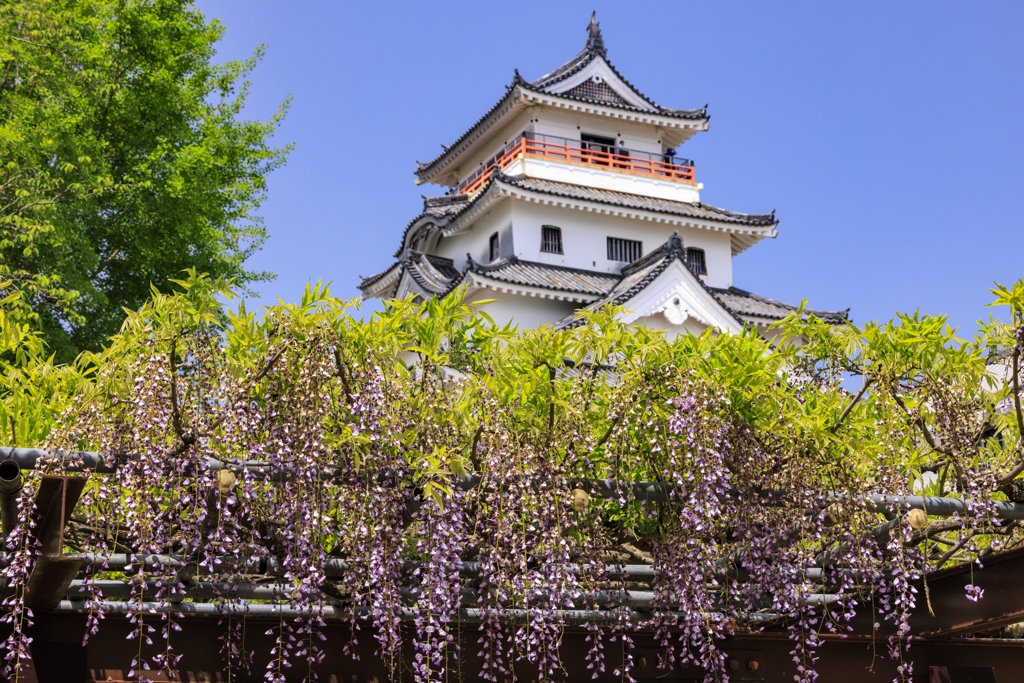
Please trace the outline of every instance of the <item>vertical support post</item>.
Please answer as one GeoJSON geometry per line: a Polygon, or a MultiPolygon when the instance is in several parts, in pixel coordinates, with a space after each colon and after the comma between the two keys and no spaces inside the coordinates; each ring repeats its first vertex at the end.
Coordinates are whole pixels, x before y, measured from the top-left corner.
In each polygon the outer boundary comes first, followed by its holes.
{"type": "Polygon", "coordinates": [[[17,462],[11,459],[0,460],[0,524],[2,524],[2,539],[6,539],[18,524],[20,511],[19,496],[22,486],[21,469],[17,462]]]}
{"type": "Polygon", "coordinates": [[[40,544],[41,552],[29,577],[25,600],[29,607],[39,609],[54,609],[60,602],[81,566],[82,558],[63,556],[64,536],[65,528],[88,480],[86,477],[43,475],[34,502],[38,520],[34,533],[40,544]]]}

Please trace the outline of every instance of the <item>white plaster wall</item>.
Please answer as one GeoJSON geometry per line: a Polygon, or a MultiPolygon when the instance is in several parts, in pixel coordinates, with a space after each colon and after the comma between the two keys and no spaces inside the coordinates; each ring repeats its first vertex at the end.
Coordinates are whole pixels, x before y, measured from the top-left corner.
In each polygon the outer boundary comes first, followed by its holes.
{"type": "Polygon", "coordinates": [[[532,156],[526,156],[511,163],[504,171],[509,175],[524,175],[534,178],[540,178],[570,184],[689,203],[700,203],[699,189],[703,186],[693,183],[668,180],[660,176],[607,169],[597,166],[585,165],[532,156]]]}
{"type": "Polygon", "coordinates": [[[677,326],[670,322],[664,315],[659,313],[654,315],[639,318],[630,324],[639,327],[645,327],[666,332],[666,338],[670,341],[680,334],[687,333],[698,335],[702,333],[706,328],[706,326],[692,318],[687,319],[682,326],[677,326]]]}
{"type": "Polygon", "coordinates": [[[483,161],[488,161],[492,158],[509,143],[522,133],[529,128],[533,109],[529,108],[514,117],[505,125],[483,146],[453,171],[458,175],[460,184],[472,174],[482,168],[483,161]]]}
{"type": "Polygon", "coordinates": [[[487,289],[482,289],[473,292],[468,299],[469,302],[490,299],[498,299],[494,302],[486,305],[481,309],[490,315],[497,324],[504,324],[511,321],[521,329],[533,329],[545,324],[551,324],[570,314],[583,304],[497,292],[487,289]]]}
{"type": "Polygon", "coordinates": [[[535,133],[558,136],[579,141],[581,133],[616,138],[624,148],[660,154],[663,150],[658,127],[634,122],[612,120],[606,117],[545,107],[536,107],[534,118],[538,120],[532,125],[535,133]]]}
{"type": "Polygon", "coordinates": [[[691,228],[680,228],[659,223],[586,212],[575,209],[545,205],[519,200],[510,200],[516,253],[521,259],[597,271],[619,273],[625,264],[607,259],[607,237],[618,237],[642,241],[644,255],[663,245],[676,230],[686,246],[704,248],[708,273],[703,279],[711,287],[729,287],[732,282],[732,263],[730,238],[728,233],[691,228]],[[546,224],[562,228],[563,255],[540,253],[541,227],[546,224]]]}
{"type": "Polygon", "coordinates": [[[497,231],[502,238],[502,253],[512,255],[505,250],[508,245],[507,234],[512,234],[512,213],[511,200],[504,199],[493,206],[464,231],[441,239],[430,252],[437,255],[452,259],[456,268],[461,271],[465,270],[467,252],[471,254],[475,262],[485,264],[489,262],[489,241],[492,234],[497,231]]]}

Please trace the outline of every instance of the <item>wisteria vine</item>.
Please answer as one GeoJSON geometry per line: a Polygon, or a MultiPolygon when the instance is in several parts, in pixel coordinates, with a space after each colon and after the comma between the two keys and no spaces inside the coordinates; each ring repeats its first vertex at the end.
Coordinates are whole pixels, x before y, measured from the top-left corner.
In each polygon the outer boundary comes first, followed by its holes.
{"type": "MultiPolygon", "coordinates": [[[[915,587],[928,570],[962,560],[982,563],[988,553],[1020,543],[1018,528],[994,518],[992,500],[1015,495],[1021,447],[1020,393],[1024,322],[988,330],[985,343],[957,350],[933,319],[907,318],[883,331],[839,329],[797,315],[779,325],[784,343],[771,347],[755,333],[676,338],[620,325],[611,310],[596,313],[575,331],[510,333],[453,296],[443,302],[394,302],[386,312],[361,321],[323,289],[309,290],[300,305],[275,307],[261,322],[249,314],[230,318],[211,287],[193,280],[184,294],[160,298],[130,318],[121,337],[98,358],[89,386],[68,406],[45,445],[121,455],[115,474],[93,473],[69,528],[67,552],[132,555],[124,570],[90,564],[77,597],[90,605],[86,637],[94,636],[106,617],[100,580],[116,576],[131,581],[132,677],[173,676],[181,656],[174,603],[205,600],[221,607],[270,603],[289,609],[261,627],[274,644],[262,675],[266,681],[312,680],[324,655],[326,614],[348,621],[352,656],[359,638],[376,638],[378,656],[396,676],[407,673],[420,683],[457,679],[466,658],[476,658],[484,681],[561,676],[560,644],[567,624],[586,628],[588,674],[632,680],[634,634],[648,631],[665,650],[659,668],[693,664],[711,681],[729,680],[722,641],[768,625],[789,630],[798,681],[812,683],[822,632],[844,635],[857,614],[869,609],[902,680],[910,681],[911,613],[923,597],[915,587]],[[972,500],[961,518],[895,517],[824,499],[823,492],[958,495],[972,500]],[[269,568],[266,600],[239,597],[257,560],[269,568]],[[672,491],[667,501],[637,500],[629,483],[660,481],[672,491]],[[901,335],[931,339],[928,364],[900,345],[901,335]],[[596,480],[618,482],[618,495],[601,498],[588,484],[596,480]],[[213,597],[192,598],[192,586],[213,585],[213,597]],[[626,566],[651,565],[650,574],[632,577],[626,566]]],[[[57,460],[25,476],[19,525],[6,539],[4,621],[13,631],[5,643],[7,674],[23,670],[31,651],[24,588],[37,554],[30,500],[39,475],[64,471],[57,460]]],[[[254,676],[246,610],[223,610],[220,649],[226,671],[254,676]]],[[[972,584],[968,598],[985,599],[972,584]]]]}

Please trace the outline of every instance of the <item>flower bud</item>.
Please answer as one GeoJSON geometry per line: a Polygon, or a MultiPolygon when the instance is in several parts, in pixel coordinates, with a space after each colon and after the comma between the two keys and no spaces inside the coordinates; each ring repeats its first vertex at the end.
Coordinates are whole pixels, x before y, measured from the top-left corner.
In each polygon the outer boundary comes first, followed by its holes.
{"type": "Polygon", "coordinates": [[[217,471],[217,485],[219,493],[223,495],[229,493],[236,483],[236,476],[232,471],[225,469],[221,469],[217,471]]]}
{"type": "Polygon", "coordinates": [[[575,512],[583,512],[588,508],[590,501],[590,496],[584,491],[578,488],[573,490],[572,495],[572,507],[575,512]]]}
{"type": "Polygon", "coordinates": [[[912,509],[907,516],[907,522],[912,529],[919,530],[925,528],[928,522],[927,515],[923,510],[917,509],[912,509]]]}

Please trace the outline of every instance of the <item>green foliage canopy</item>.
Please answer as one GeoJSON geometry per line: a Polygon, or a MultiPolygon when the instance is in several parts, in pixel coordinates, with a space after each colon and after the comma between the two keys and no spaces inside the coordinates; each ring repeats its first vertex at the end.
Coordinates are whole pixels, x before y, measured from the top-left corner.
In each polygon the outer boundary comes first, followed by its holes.
{"type": "Polygon", "coordinates": [[[135,310],[148,298],[150,283],[166,289],[169,279],[190,267],[243,284],[268,279],[270,274],[246,270],[244,261],[267,237],[256,211],[265,196],[267,174],[284,163],[288,148],[273,148],[268,141],[283,118],[285,105],[267,121],[242,121],[248,77],[263,49],[248,60],[214,64],[215,46],[225,30],[216,20],[209,22],[186,0],[25,0],[0,4],[0,277],[19,293],[58,359],[70,362],[83,349],[95,350],[120,327],[123,306],[135,310]]]}
{"type": "MultiPolygon", "coordinates": [[[[800,597],[820,589],[799,579],[798,570],[841,555],[843,566],[864,569],[864,582],[830,587],[841,600],[879,601],[882,618],[904,635],[912,597],[884,576],[908,576],[1018,545],[1024,537],[1016,522],[997,524],[985,511],[985,500],[1024,500],[1024,429],[1020,385],[1024,324],[1024,281],[992,290],[1010,318],[988,322],[973,340],[961,340],[944,317],[913,314],[882,324],[834,326],[795,314],[780,323],[774,346],[755,333],[682,335],[670,340],[659,332],[621,324],[614,309],[597,311],[575,330],[516,330],[495,325],[479,307],[465,304],[459,291],[443,300],[395,301],[368,318],[321,286],[309,287],[299,302],[271,307],[262,316],[228,303],[235,295],[224,283],[192,272],[171,295],[156,291],[99,353],[86,353],[72,366],[54,364],[33,332],[4,320],[2,424],[17,444],[133,454],[117,476],[96,474],[69,540],[71,552],[121,552],[201,558],[212,552],[276,558],[293,582],[292,604],[372,605],[383,655],[393,661],[400,653],[399,606],[445,623],[459,606],[458,560],[476,560],[486,580],[475,599],[482,609],[536,609],[536,623],[557,624],[557,594],[591,595],[615,585],[613,577],[539,573],[536,567],[592,566],[644,556],[656,565],[654,613],[686,620],[687,644],[712,671],[720,665],[713,642],[729,627],[713,613],[784,612],[799,643],[811,642],[807,624],[839,630],[847,604],[811,617],[800,597]],[[757,501],[762,491],[916,494],[971,498],[974,511],[958,520],[925,515],[924,526],[905,523],[874,545],[882,513],[799,498],[776,508],[757,501]],[[655,504],[634,500],[626,486],[620,499],[591,499],[566,484],[586,479],[668,482],[680,492],[676,499],[655,504]],[[220,481],[203,473],[209,457],[238,469],[238,495],[216,495],[220,481]],[[352,572],[328,580],[320,570],[328,556],[345,558],[352,572]],[[285,482],[240,466],[253,460],[289,473],[285,482]],[[727,556],[753,578],[745,582],[720,575],[727,556]],[[461,483],[470,472],[484,483],[468,492],[461,483]],[[416,575],[402,574],[408,562],[422,564],[416,575]],[[414,497],[421,511],[409,517],[414,497]]],[[[527,656],[551,676],[557,661],[557,627],[527,656]]],[[[196,580],[238,581],[233,569],[195,564],[196,580]]],[[[421,630],[418,643],[428,654],[442,652],[448,641],[421,630]]],[[[485,623],[485,648],[495,647],[495,662],[511,656],[485,623]]],[[[160,572],[138,567],[139,586],[160,572]]],[[[429,656],[421,681],[439,676],[429,656]]],[[[807,647],[794,650],[811,672],[807,647]]],[[[284,643],[276,667],[291,656],[284,643]]]]}

